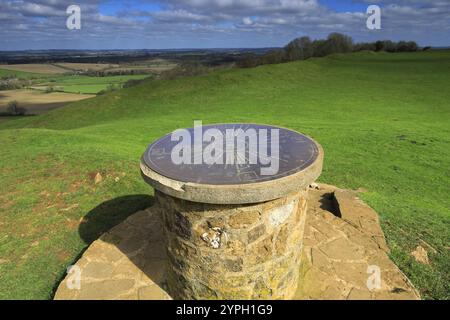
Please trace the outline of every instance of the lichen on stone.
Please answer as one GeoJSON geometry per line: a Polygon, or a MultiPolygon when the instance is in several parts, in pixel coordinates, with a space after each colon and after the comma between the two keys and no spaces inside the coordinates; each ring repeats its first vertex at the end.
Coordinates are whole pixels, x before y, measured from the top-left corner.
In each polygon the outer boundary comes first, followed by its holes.
{"type": "Polygon", "coordinates": [[[225,243],[227,239],[227,235],[221,228],[217,227],[211,227],[207,232],[203,233],[201,237],[203,241],[204,241],[209,244],[212,248],[217,249],[221,247],[222,243],[222,234],[224,237],[225,243]]]}

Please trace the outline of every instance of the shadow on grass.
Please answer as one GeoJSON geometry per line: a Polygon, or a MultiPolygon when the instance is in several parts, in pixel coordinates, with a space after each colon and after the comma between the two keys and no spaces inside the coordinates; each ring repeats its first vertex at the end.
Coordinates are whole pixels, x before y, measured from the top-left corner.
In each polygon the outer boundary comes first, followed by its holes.
{"type": "Polygon", "coordinates": [[[109,200],[102,203],[93,209],[86,215],[84,217],[84,223],[80,223],[79,232],[81,238],[86,244],[90,244],[97,239],[104,233],[124,220],[137,211],[145,209],[153,205],[154,200],[153,196],[141,194],[137,195],[128,195],[109,200]]]}

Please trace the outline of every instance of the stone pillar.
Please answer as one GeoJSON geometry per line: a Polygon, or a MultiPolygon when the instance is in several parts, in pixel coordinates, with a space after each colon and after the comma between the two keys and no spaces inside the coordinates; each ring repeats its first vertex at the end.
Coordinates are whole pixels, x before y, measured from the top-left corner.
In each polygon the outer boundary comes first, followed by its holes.
{"type": "Polygon", "coordinates": [[[171,295],[177,299],[291,299],[295,293],[298,279],[306,211],[307,187],[300,191],[291,193],[281,198],[256,204],[242,205],[219,205],[193,202],[176,198],[157,191],[155,195],[164,220],[164,229],[167,241],[169,262],[168,288],[171,295]]]}
{"type": "Polygon", "coordinates": [[[250,138],[241,137],[227,147],[221,155],[234,155],[225,162],[207,164],[202,161],[204,155],[197,150],[201,145],[195,142],[196,133],[199,127],[187,129],[184,134],[193,134],[195,138],[186,144],[196,155],[187,151],[186,158],[192,160],[181,163],[172,159],[172,151],[178,150],[177,141],[169,134],[149,145],[142,157],[140,168],[144,180],[155,189],[155,197],[163,218],[169,260],[168,291],[175,299],[291,299],[295,293],[298,280],[306,211],[308,186],[318,178],[322,170],[323,150],[314,140],[297,132],[284,128],[253,124],[223,124],[203,126],[202,130],[214,129],[217,136],[228,137],[239,136],[245,129],[249,137],[256,137],[253,133],[258,131],[259,146],[258,150],[262,152],[255,163],[254,155],[255,148],[251,147],[250,138]],[[274,166],[269,171],[266,151],[260,147],[267,144],[275,154],[270,158],[274,166]],[[249,149],[243,153],[240,149],[247,140],[249,149]],[[234,158],[240,158],[235,164],[234,158]]]}

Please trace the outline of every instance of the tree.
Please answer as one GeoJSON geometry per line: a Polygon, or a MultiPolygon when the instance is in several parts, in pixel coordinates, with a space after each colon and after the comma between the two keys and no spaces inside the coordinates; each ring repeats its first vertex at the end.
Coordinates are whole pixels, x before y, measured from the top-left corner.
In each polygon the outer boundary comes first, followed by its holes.
{"type": "Polygon", "coordinates": [[[313,56],[316,57],[323,57],[330,53],[328,51],[328,50],[326,46],[327,44],[325,40],[314,40],[312,44],[313,52],[313,56]]]}
{"type": "Polygon", "coordinates": [[[330,53],[344,53],[351,52],[353,49],[353,42],[352,38],[343,34],[337,33],[331,33],[328,37],[326,42],[327,42],[326,46],[330,53]]]}
{"type": "Polygon", "coordinates": [[[256,54],[252,53],[247,53],[238,61],[237,62],[238,67],[247,68],[255,67],[261,64],[261,62],[259,58],[256,54]]]}
{"type": "Polygon", "coordinates": [[[10,101],[7,105],[7,112],[12,115],[24,115],[26,111],[24,108],[20,108],[19,105],[20,104],[16,101],[10,101]]]}
{"type": "Polygon", "coordinates": [[[379,52],[380,51],[384,50],[384,46],[383,41],[376,41],[375,44],[375,51],[379,52]]]}
{"type": "Polygon", "coordinates": [[[300,37],[302,38],[297,38],[292,41],[286,45],[284,49],[286,54],[286,59],[289,61],[298,60],[302,60],[307,59],[313,56],[313,51],[312,42],[310,38],[308,37],[300,37]]]}
{"type": "Polygon", "coordinates": [[[375,51],[380,52],[378,51],[395,52],[396,50],[396,44],[393,42],[389,40],[382,40],[384,41],[379,41],[375,42],[375,51]]]}
{"type": "Polygon", "coordinates": [[[407,42],[403,41],[401,41],[397,43],[396,48],[396,52],[407,52],[408,50],[408,46],[407,42]]]}
{"type": "Polygon", "coordinates": [[[391,53],[396,51],[396,44],[392,41],[388,40],[384,40],[386,41],[383,41],[383,50],[387,52],[391,52],[391,53]]]}
{"type": "Polygon", "coordinates": [[[272,64],[281,63],[286,61],[286,54],[284,50],[271,50],[262,56],[260,59],[261,64],[272,64]]]}
{"type": "Polygon", "coordinates": [[[263,55],[257,55],[253,53],[249,53],[242,56],[236,63],[238,67],[254,67],[263,64],[268,64],[307,59],[311,57],[322,57],[336,53],[346,53],[365,50],[372,51],[401,52],[409,52],[418,51],[419,47],[415,41],[401,41],[397,43],[389,40],[381,40],[374,42],[360,43],[354,44],[353,39],[346,35],[339,33],[330,33],[326,40],[320,39],[312,41],[309,37],[303,37],[297,38],[288,43],[283,49],[270,51],[263,55]]]}
{"type": "Polygon", "coordinates": [[[419,50],[419,47],[417,43],[413,41],[409,41],[408,43],[407,41],[407,47],[409,52],[415,52],[419,50]]]}
{"type": "Polygon", "coordinates": [[[376,48],[376,43],[358,43],[354,45],[353,50],[354,51],[356,52],[361,51],[377,51],[376,48]]]}
{"type": "Polygon", "coordinates": [[[10,101],[7,105],[7,110],[9,113],[14,115],[17,114],[18,106],[18,102],[16,101],[10,101]]]}

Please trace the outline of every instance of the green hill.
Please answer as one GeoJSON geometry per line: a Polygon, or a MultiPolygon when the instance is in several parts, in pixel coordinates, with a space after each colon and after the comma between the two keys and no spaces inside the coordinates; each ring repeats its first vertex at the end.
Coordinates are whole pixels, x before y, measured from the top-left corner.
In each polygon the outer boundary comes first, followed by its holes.
{"type": "Polygon", "coordinates": [[[75,103],[43,115],[0,123],[0,138],[2,149],[0,156],[0,298],[51,298],[54,287],[65,272],[65,268],[76,259],[89,242],[136,210],[151,205],[150,189],[141,179],[138,166],[140,156],[148,143],[177,128],[192,126],[197,119],[204,123],[245,122],[267,123],[291,128],[309,135],[321,143],[325,151],[325,163],[321,181],[342,187],[368,190],[361,195],[380,215],[393,259],[419,289],[425,298],[450,298],[450,253],[450,203],[448,192],[450,177],[450,51],[432,51],[424,53],[389,54],[385,53],[359,53],[246,69],[224,70],[201,76],[159,81],[149,79],[140,85],[75,103]],[[430,265],[418,264],[410,254],[419,245],[430,247],[430,265]],[[104,181],[95,185],[93,176],[99,171],[104,181]]]}

